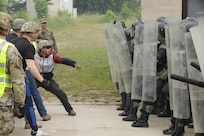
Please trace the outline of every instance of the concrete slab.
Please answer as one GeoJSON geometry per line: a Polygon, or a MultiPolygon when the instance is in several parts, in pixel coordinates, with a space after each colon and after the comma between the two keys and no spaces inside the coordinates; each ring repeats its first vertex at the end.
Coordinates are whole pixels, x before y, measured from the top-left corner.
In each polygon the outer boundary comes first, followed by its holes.
{"type": "MultiPolygon", "coordinates": [[[[131,127],[132,122],[128,122],[122,121],[122,117],[117,115],[122,111],[117,111],[115,105],[91,104],[83,104],[77,103],[71,104],[77,113],[77,116],[72,117],[68,116],[61,104],[57,102],[44,103],[48,112],[53,118],[49,121],[42,121],[36,109],[36,115],[38,123],[43,125],[42,130],[47,133],[51,136],[137,136],[150,136],[148,135],[157,136],[163,136],[162,130],[168,127],[170,123],[170,118],[159,118],[154,115],[150,115],[149,124],[149,128],[135,128],[131,127]]],[[[16,124],[14,132],[11,136],[30,136],[30,130],[24,130],[24,119],[19,119],[15,118],[16,124]]],[[[194,135],[193,129],[185,128],[185,136],[190,136],[194,135]]]]}

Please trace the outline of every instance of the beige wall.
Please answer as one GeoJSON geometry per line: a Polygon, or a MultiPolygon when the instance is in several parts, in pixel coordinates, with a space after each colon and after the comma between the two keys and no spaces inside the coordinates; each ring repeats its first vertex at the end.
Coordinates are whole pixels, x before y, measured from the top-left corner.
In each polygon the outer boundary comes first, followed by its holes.
{"type": "Polygon", "coordinates": [[[176,18],[181,19],[182,8],[182,4],[181,1],[183,0],[141,0],[142,12],[142,19],[143,21],[148,20],[154,20],[161,16],[173,18],[176,18]]]}

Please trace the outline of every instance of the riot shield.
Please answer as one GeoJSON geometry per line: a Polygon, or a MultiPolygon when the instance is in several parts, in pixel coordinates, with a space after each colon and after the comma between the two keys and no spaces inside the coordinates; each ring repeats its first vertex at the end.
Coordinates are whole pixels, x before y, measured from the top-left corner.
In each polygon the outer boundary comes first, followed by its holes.
{"type": "MultiPolygon", "coordinates": [[[[185,77],[187,77],[186,61],[184,39],[184,31],[180,21],[174,23],[168,24],[169,29],[170,46],[171,58],[171,72],[172,74],[176,74],[185,77]]],[[[187,83],[184,83],[176,80],[172,80],[172,87],[173,107],[173,113],[175,118],[184,119],[188,119],[190,116],[190,108],[188,87],[187,83]]]]}
{"type": "Polygon", "coordinates": [[[191,28],[190,29],[191,35],[192,37],[196,52],[200,66],[202,74],[203,78],[204,76],[204,62],[203,60],[204,56],[203,54],[204,48],[203,44],[204,46],[204,37],[203,39],[204,31],[203,32],[204,24],[204,17],[201,17],[197,19],[199,24],[197,24],[199,25],[191,28]]]}
{"type": "Polygon", "coordinates": [[[171,24],[179,21],[178,19],[170,18],[166,18],[165,21],[167,25],[165,25],[165,32],[166,48],[167,60],[168,70],[167,68],[168,72],[168,77],[169,93],[169,98],[170,108],[173,112],[173,103],[172,88],[172,81],[170,77],[171,71],[171,58],[170,53],[171,55],[170,50],[170,42],[169,29],[168,24],[171,24]]]}
{"type": "Polygon", "coordinates": [[[111,77],[112,78],[112,82],[114,83],[118,82],[118,66],[116,53],[114,45],[113,36],[113,25],[109,23],[105,23],[104,26],[104,31],[105,35],[106,43],[107,52],[109,65],[111,77]]]}
{"type": "Polygon", "coordinates": [[[126,93],[131,93],[132,85],[132,63],[129,50],[128,47],[124,32],[123,27],[122,29],[121,23],[116,23],[114,26],[114,30],[115,42],[116,42],[115,46],[116,52],[118,59],[119,67],[122,74],[123,79],[126,93]]]}
{"type": "Polygon", "coordinates": [[[132,84],[132,92],[131,99],[140,100],[142,99],[142,90],[143,74],[143,24],[139,24],[141,25],[136,26],[135,31],[136,32],[135,35],[135,39],[134,52],[133,67],[132,84]]]}
{"type": "Polygon", "coordinates": [[[147,21],[145,22],[144,23],[144,29],[143,54],[143,76],[142,95],[142,100],[148,102],[154,102],[156,99],[156,65],[157,45],[158,29],[158,25],[156,21],[147,21]]]}
{"type": "MultiPolygon", "coordinates": [[[[191,101],[192,113],[194,125],[194,132],[197,133],[204,133],[204,129],[203,131],[204,125],[204,88],[199,87],[194,85],[189,84],[190,94],[191,101]]],[[[202,74],[198,70],[191,66],[191,62],[199,63],[198,62],[197,57],[195,50],[190,32],[189,32],[185,34],[185,44],[187,61],[187,65],[188,77],[194,79],[201,81],[203,81],[202,74]]]]}

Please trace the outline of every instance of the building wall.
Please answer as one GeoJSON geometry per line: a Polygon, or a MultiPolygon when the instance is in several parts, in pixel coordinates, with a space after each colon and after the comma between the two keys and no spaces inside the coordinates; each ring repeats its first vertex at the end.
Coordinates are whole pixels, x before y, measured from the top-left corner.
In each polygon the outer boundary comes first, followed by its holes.
{"type": "Polygon", "coordinates": [[[148,20],[153,20],[157,19],[157,18],[162,16],[166,17],[175,18],[181,19],[182,11],[182,0],[141,0],[141,5],[142,9],[141,16],[143,21],[148,20]]]}
{"type": "MultiPolygon", "coordinates": [[[[52,17],[52,16],[56,16],[59,11],[66,11],[72,15],[73,11],[73,0],[52,0],[51,3],[52,1],[53,5],[49,5],[48,8],[48,15],[52,17]]],[[[35,2],[34,4],[33,0],[27,0],[26,3],[27,12],[30,18],[36,18],[37,16],[35,8],[35,2]]]]}

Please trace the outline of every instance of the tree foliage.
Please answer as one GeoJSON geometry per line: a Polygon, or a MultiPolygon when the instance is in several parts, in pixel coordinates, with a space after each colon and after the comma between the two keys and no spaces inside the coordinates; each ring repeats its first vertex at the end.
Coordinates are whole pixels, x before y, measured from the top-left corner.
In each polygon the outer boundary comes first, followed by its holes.
{"type": "Polygon", "coordinates": [[[0,11],[5,12],[7,12],[7,4],[5,0],[0,0],[0,11]]]}
{"type": "Polygon", "coordinates": [[[43,18],[47,18],[48,16],[48,5],[52,5],[51,0],[34,0],[35,4],[35,6],[37,14],[37,18],[39,19],[43,18]]]}
{"type": "Polygon", "coordinates": [[[141,2],[140,0],[74,0],[74,5],[75,9],[76,7],[79,14],[88,13],[95,13],[104,14],[109,10],[113,11],[115,13],[120,13],[121,10],[124,3],[127,3],[128,9],[129,7],[132,11],[136,11],[139,6],[140,8],[141,2]]]}
{"type": "Polygon", "coordinates": [[[8,5],[7,6],[8,13],[13,15],[17,13],[18,12],[27,10],[26,9],[26,4],[25,0],[7,0],[8,5]]]}

